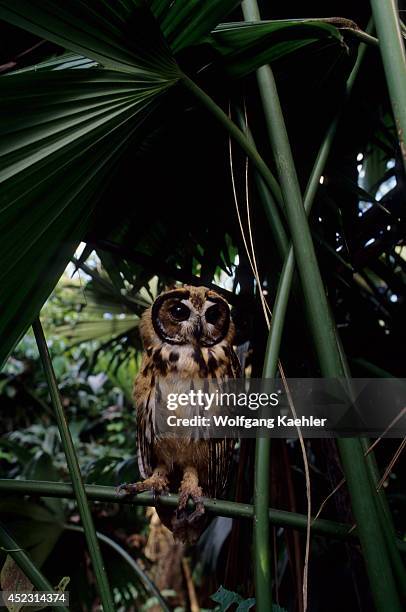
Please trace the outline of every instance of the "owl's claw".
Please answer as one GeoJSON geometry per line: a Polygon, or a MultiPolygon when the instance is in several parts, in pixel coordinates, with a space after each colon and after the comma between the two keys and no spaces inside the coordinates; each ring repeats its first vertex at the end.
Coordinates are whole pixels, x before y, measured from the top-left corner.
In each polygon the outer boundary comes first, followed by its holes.
{"type": "Polygon", "coordinates": [[[196,505],[195,509],[192,513],[187,516],[187,520],[190,525],[194,524],[194,523],[199,521],[200,518],[204,515],[205,511],[204,505],[202,499],[203,498],[196,498],[198,499],[194,500],[196,505]]]}
{"type": "Polygon", "coordinates": [[[193,467],[189,467],[185,469],[179,492],[179,501],[175,520],[179,522],[184,521],[191,524],[198,520],[205,512],[203,501],[203,491],[199,484],[198,475],[196,469],[193,467]],[[195,508],[192,512],[187,512],[187,507],[189,499],[193,501],[195,508]]]}
{"type": "Polygon", "coordinates": [[[123,483],[117,487],[116,488],[116,492],[117,496],[119,496],[123,493],[124,493],[123,497],[127,495],[135,495],[140,492],[144,490],[146,490],[140,486],[144,484],[142,482],[139,482],[135,483],[123,483]]]}
{"type": "Polygon", "coordinates": [[[117,487],[116,492],[119,496],[123,491],[125,495],[134,495],[146,491],[152,491],[155,503],[161,495],[169,492],[168,485],[168,480],[165,474],[157,471],[150,477],[142,481],[134,483],[124,483],[117,487]]]}
{"type": "Polygon", "coordinates": [[[176,513],[177,519],[181,520],[183,518],[187,519],[188,523],[192,523],[204,514],[205,510],[202,495],[202,491],[200,487],[196,487],[195,489],[191,490],[185,490],[181,491],[179,498],[179,502],[178,507],[176,513]],[[187,511],[187,505],[190,498],[196,506],[193,512],[189,514],[187,511]]]}

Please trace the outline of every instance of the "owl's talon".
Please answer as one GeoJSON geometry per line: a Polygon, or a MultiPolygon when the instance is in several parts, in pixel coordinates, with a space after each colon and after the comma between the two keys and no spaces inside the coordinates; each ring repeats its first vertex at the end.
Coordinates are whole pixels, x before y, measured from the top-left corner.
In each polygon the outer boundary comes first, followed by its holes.
{"type": "Polygon", "coordinates": [[[204,504],[203,503],[202,498],[197,498],[193,500],[196,504],[195,509],[191,514],[187,516],[187,520],[189,524],[192,524],[199,520],[204,514],[205,512],[204,504]]]}
{"type": "Polygon", "coordinates": [[[182,491],[179,497],[179,502],[178,507],[176,512],[177,516],[186,516],[188,521],[192,521],[196,519],[196,517],[201,516],[205,511],[203,500],[201,493],[202,492],[199,486],[196,491],[182,491]],[[192,513],[189,514],[187,511],[187,506],[190,498],[195,505],[195,508],[192,513]]]}
{"type": "Polygon", "coordinates": [[[123,491],[125,495],[134,495],[146,491],[152,491],[155,502],[159,496],[168,491],[168,486],[169,482],[165,471],[162,467],[158,467],[154,471],[152,475],[144,480],[134,483],[124,483],[117,488],[116,492],[119,496],[123,491]]]}
{"type": "Polygon", "coordinates": [[[116,492],[117,496],[119,496],[123,493],[125,493],[121,496],[123,497],[127,495],[135,495],[140,492],[144,490],[146,490],[141,486],[145,483],[139,482],[135,483],[124,483],[120,485],[116,488],[116,492]]]}
{"type": "Polygon", "coordinates": [[[115,488],[115,492],[117,496],[120,496],[121,492],[127,487],[127,483],[122,483],[115,488]]]}
{"type": "Polygon", "coordinates": [[[154,502],[157,503],[162,495],[165,495],[169,493],[169,491],[168,487],[164,486],[165,487],[158,486],[160,487],[154,487],[150,490],[152,490],[153,498],[154,502]]]}

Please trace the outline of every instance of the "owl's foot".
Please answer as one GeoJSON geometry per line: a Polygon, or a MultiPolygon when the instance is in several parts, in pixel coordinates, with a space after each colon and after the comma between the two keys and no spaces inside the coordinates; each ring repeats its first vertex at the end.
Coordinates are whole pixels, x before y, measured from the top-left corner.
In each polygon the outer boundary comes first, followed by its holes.
{"type": "Polygon", "coordinates": [[[134,495],[146,491],[152,491],[155,500],[161,495],[168,492],[168,488],[169,482],[166,470],[160,468],[156,468],[150,477],[142,481],[134,483],[125,483],[120,485],[116,490],[117,494],[134,495]]]}
{"type": "Polygon", "coordinates": [[[186,518],[189,524],[194,523],[197,519],[203,515],[205,511],[203,501],[202,490],[200,486],[197,486],[192,489],[188,489],[184,490],[180,493],[178,506],[177,511],[177,515],[182,516],[186,518]],[[190,498],[195,505],[195,509],[190,513],[187,512],[187,505],[190,498]]]}
{"type": "Polygon", "coordinates": [[[178,522],[186,521],[190,524],[195,523],[205,512],[203,501],[203,492],[198,483],[198,476],[195,468],[186,468],[179,491],[179,501],[176,513],[175,521],[178,522]],[[195,505],[195,509],[190,513],[187,512],[187,505],[190,498],[195,505]]]}

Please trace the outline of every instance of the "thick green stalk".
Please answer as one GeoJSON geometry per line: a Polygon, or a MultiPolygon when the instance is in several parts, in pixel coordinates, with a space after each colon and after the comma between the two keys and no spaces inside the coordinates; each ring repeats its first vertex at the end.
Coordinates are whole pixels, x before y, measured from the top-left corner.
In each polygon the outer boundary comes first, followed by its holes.
{"type": "MultiPolygon", "coordinates": [[[[273,363],[279,354],[284,322],[293,278],[294,265],[293,249],[291,245],[282,272],[273,311],[272,327],[268,341],[273,363]]],[[[304,198],[304,204],[307,215],[309,215],[331,148],[342,113],[341,109],[330,126],[318,153],[307,187],[304,198]]],[[[392,563],[401,589],[404,593],[406,587],[405,570],[399,555],[395,540],[396,535],[393,526],[392,519],[383,490],[381,491],[380,500],[377,510],[379,515],[383,514],[381,522],[392,563]]],[[[367,44],[360,44],[356,62],[347,81],[346,92],[347,100],[350,96],[367,48],[367,44]]],[[[369,473],[373,459],[370,454],[366,460],[369,473]]],[[[371,20],[367,30],[368,34],[373,29],[371,20]]]]}
{"type": "MultiPolygon", "coordinates": [[[[273,142],[274,152],[278,161],[278,168],[282,178],[281,183],[294,247],[307,306],[312,314],[312,331],[324,377],[343,377],[340,352],[337,345],[335,328],[329,310],[305,212],[302,201],[295,171],[291,166],[292,158],[278,98],[274,124],[277,128],[278,137],[273,142]],[[283,151],[279,152],[279,145],[282,145],[283,151]]],[[[355,517],[359,526],[360,538],[373,594],[378,610],[387,610],[390,605],[393,611],[401,610],[374,501],[372,497],[362,451],[359,440],[344,439],[339,441],[340,451],[350,493],[355,517]]],[[[256,150],[238,128],[206,93],[185,74],[181,79],[183,84],[213,115],[242,147],[274,195],[274,178],[256,150]]]]}
{"type": "MultiPolygon", "coordinates": [[[[276,85],[270,66],[263,66],[256,73],[269,136],[276,164],[297,263],[313,338],[323,376],[328,377],[344,377],[345,373],[343,369],[339,347],[337,342],[335,325],[330,312],[315,252],[304,206],[276,85]]],[[[378,610],[400,610],[400,604],[390,566],[384,539],[368,476],[361,446],[358,439],[341,439],[339,443],[340,452],[359,532],[372,592],[378,610]]],[[[252,21],[261,20],[256,0],[245,0],[242,4],[245,19],[252,21]]]]}
{"type": "MultiPolygon", "coordinates": [[[[256,440],[255,453],[254,492],[254,523],[253,528],[254,550],[254,570],[256,601],[258,612],[272,610],[271,551],[269,536],[269,514],[268,510],[269,504],[270,459],[271,443],[270,438],[259,438],[256,440]]],[[[265,378],[271,378],[275,376],[278,360],[278,356],[273,353],[272,347],[269,342],[270,334],[269,334],[262,375],[265,378]]]]}
{"type": "Polygon", "coordinates": [[[358,39],[367,45],[375,47],[379,47],[379,41],[377,38],[362,30],[358,30],[352,29],[351,31],[351,35],[358,39]]]}
{"type": "Polygon", "coordinates": [[[287,255],[289,244],[278,210],[274,205],[270,192],[262,178],[256,171],[254,177],[260,201],[261,201],[269,224],[275,236],[275,242],[278,253],[280,254],[281,260],[287,255]]]}
{"type": "MultiPolygon", "coordinates": [[[[307,221],[295,168],[275,81],[270,66],[262,66],[257,72],[257,77],[268,133],[276,164],[283,198],[290,228],[297,262],[301,278],[304,296],[307,306],[312,312],[311,329],[320,361],[333,377],[340,370],[341,366],[337,349],[334,326],[330,316],[323,283],[321,278],[307,221]]],[[[245,19],[252,22],[261,20],[256,0],[244,0],[242,6],[245,19]]]]}
{"type": "MultiPolygon", "coordinates": [[[[255,453],[254,490],[254,506],[255,510],[253,530],[254,550],[254,575],[255,581],[256,603],[258,610],[267,610],[272,608],[271,554],[269,535],[269,518],[268,514],[269,500],[269,489],[270,455],[271,442],[269,438],[260,438],[256,440],[255,453]]],[[[280,218],[279,212],[274,203],[271,195],[261,176],[255,170],[254,177],[260,198],[263,204],[278,251],[282,258],[286,256],[288,244],[285,231],[280,218]]],[[[241,129],[253,145],[255,145],[251,132],[245,124],[245,118],[240,109],[236,108],[237,120],[241,129]]],[[[266,377],[266,364],[263,371],[263,377],[266,377]]]]}
{"type": "MultiPolygon", "coordinates": [[[[380,515],[382,527],[384,531],[389,554],[392,564],[399,589],[405,604],[406,602],[406,570],[399,553],[396,543],[396,535],[391,512],[382,486],[375,496],[379,517],[380,515]]],[[[361,439],[361,443],[366,459],[367,467],[372,487],[376,490],[381,477],[373,452],[368,453],[369,442],[365,439],[361,439]]]]}
{"type": "MultiPolygon", "coordinates": [[[[112,504],[110,503],[126,504],[138,506],[154,506],[158,503],[163,506],[173,508],[178,507],[178,495],[170,494],[161,495],[158,502],[151,492],[142,493],[134,497],[117,496],[116,488],[102,485],[85,485],[86,496],[89,500],[112,504]]],[[[75,495],[72,484],[49,481],[40,481],[0,479],[0,492],[23,496],[30,495],[59,498],[74,499],[75,495]]],[[[253,505],[216,499],[204,498],[203,502],[206,510],[209,514],[242,519],[252,519],[254,515],[253,505]]],[[[355,539],[358,534],[357,529],[352,529],[351,525],[324,519],[316,519],[312,524],[312,531],[323,536],[340,539],[355,539]]],[[[301,514],[269,508],[269,519],[272,524],[302,531],[306,529],[307,517],[301,514]]],[[[396,544],[401,553],[406,555],[406,542],[396,538],[396,544]]],[[[193,509],[193,502],[189,501],[190,508],[193,509]]]]}
{"type": "MultiPolygon", "coordinates": [[[[272,127],[274,153],[277,160],[283,194],[286,205],[288,219],[306,303],[309,310],[312,314],[312,332],[324,377],[341,377],[345,374],[342,369],[340,352],[336,340],[336,333],[329,309],[297,180],[278,97],[274,98],[276,87],[274,83],[270,93],[275,103],[274,113],[275,119],[272,127]]],[[[342,461],[352,501],[353,511],[359,526],[360,538],[372,590],[377,610],[401,610],[383,536],[372,495],[363,455],[359,440],[351,439],[341,439],[339,444],[342,461]]],[[[258,153],[251,145],[244,135],[210,97],[188,77],[182,76],[182,82],[196,97],[222,124],[233,138],[240,144],[264,179],[269,188],[274,191],[274,178],[258,153]]]]}
{"type": "MultiPolygon", "coordinates": [[[[32,583],[37,591],[55,592],[54,588],[47,580],[26,553],[11,536],[4,526],[0,522],[0,546],[3,551],[10,555],[21,570],[32,583]]],[[[67,607],[61,606],[58,610],[68,611],[67,607]]]]}
{"type": "MultiPolygon", "coordinates": [[[[141,493],[134,497],[124,496],[118,496],[115,488],[102,485],[85,485],[86,496],[89,500],[112,504],[110,503],[126,504],[138,506],[154,506],[158,503],[166,507],[176,508],[178,504],[178,495],[172,494],[161,495],[158,502],[150,492],[141,493]]],[[[74,499],[75,495],[72,484],[66,483],[43,481],[0,479],[0,492],[15,495],[31,495],[57,498],[74,499]]],[[[203,503],[207,512],[213,515],[246,519],[252,519],[254,515],[254,509],[252,505],[243,503],[233,502],[218,499],[204,498],[203,503]]],[[[312,529],[315,533],[340,539],[354,538],[357,534],[356,530],[351,530],[351,526],[333,521],[322,519],[318,519],[312,523],[312,529]]],[[[296,513],[269,508],[269,519],[272,524],[302,530],[306,529],[306,516],[296,513]]],[[[406,543],[397,540],[399,547],[406,552],[406,543]]],[[[190,507],[193,508],[193,504],[190,500],[190,507]]]]}
{"type": "Polygon", "coordinates": [[[381,53],[393,112],[396,124],[399,142],[405,169],[406,169],[406,58],[403,38],[401,32],[398,15],[397,0],[371,0],[372,11],[376,29],[378,34],[380,51],[381,53]]]}
{"type": "Polygon", "coordinates": [[[255,456],[254,491],[254,517],[253,529],[254,551],[254,570],[256,605],[256,609],[260,612],[266,612],[272,609],[272,595],[271,552],[269,528],[269,492],[270,480],[269,476],[270,472],[270,438],[260,438],[256,439],[255,456]]]}
{"type": "Polygon", "coordinates": [[[92,562],[103,608],[105,612],[114,612],[114,605],[98,542],[87,499],[78,461],[61,401],[55,376],[42,327],[38,318],[33,324],[33,329],[46,378],[65,454],[80,515],[85,532],[90,555],[92,562]]]}
{"type": "MultiPolygon", "coordinates": [[[[277,362],[279,355],[283,330],[293,279],[295,264],[293,245],[290,246],[281,274],[273,310],[272,323],[268,341],[267,353],[268,359],[267,369],[268,373],[266,377],[272,378],[275,374],[277,362]]],[[[304,207],[307,215],[309,215],[320,183],[320,179],[324,171],[325,167],[342,113],[341,108],[330,125],[319,150],[308,182],[304,198],[304,207]]],[[[346,90],[347,100],[351,93],[367,48],[365,44],[360,44],[356,62],[347,81],[346,90]]],[[[367,33],[371,31],[371,24],[368,25],[367,33]]]]}
{"type": "Polygon", "coordinates": [[[361,545],[363,551],[371,589],[377,610],[400,612],[402,608],[398,596],[389,558],[384,535],[375,503],[375,494],[370,484],[366,466],[363,456],[360,440],[350,439],[342,439],[339,446],[342,464],[351,498],[352,506],[358,529],[361,545]]]}

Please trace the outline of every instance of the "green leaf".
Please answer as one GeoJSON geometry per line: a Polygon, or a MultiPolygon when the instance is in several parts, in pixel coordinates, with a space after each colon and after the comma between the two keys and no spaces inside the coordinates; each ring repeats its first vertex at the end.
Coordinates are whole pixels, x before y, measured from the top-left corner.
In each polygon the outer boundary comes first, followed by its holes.
{"type": "Polygon", "coordinates": [[[240,602],[236,610],[236,612],[248,612],[255,604],[255,598],[250,598],[240,602]]]}
{"type": "Polygon", "coordinates": [[[140,318],[133,316],[129,316],[124,319],[110,319],[87,321],[79,321],[73,325],[68,325],[58,326],[57,331],[58,334],[67,338],[71,346],[92,340],[104,340],[119,336],[135,328],[138,324],[140,318]]]}
{"type": "Polygon", "coordinates": [[[221,585],[217,592],[213,595],[211,597],[212,600],[219,604],[219,612],[225,612],[234,604],[238,604],[237,612],[246,612],[252,608],[255,604],[255,599],[253,598],[247,599],[245,600],[237,593],[226,589],[221,585]]]}
{"type": "Polygon", "coordinates": [[[0,0],[0,18],[37,36],[53,42],[62,47],[96,61],[105,67],[135,75],[152,80],[172,79],[177,78],[178,70],[156,21],[145,3],[139,0],[130,0],[126,2],[105,2],[98,0],[89,0],[85,2],[73,0],[66,4],[51,0],[21,0],[17,3],[10,0],[0,0]]]}
{"type": "Polygon", "coordinates": [[[12,75],[20,74],[30,72],[35,72],[55,70],[76,69],[90,68],[97,66],[97,62],[83,56],[68,52],[60,56],[45,60],[37,64],[19,69],[12,72],[12,75]]]}
{"type": "MultiPolygon", "coordinates": [[[[215,611],[222,612],[227,612],[232,605],[237,605],[235,612],[248,612],[255,604],[256,600],[253,598],[243,599],[242,596],[235,592],[226,589],[221,585],[217,592],[211,596],[212,600],[219,604],[219,607],[215,611]]],[[[272,606],[272,612],[287,612],[286,610],[278,605],[274,604],[272,606]]]]}
{"type": "Polygon", "coordinates": [[[321,43],[325,46],[336,45],[338,55],[343,53],[347,50],[339,30],[333,25],[316,21],[315,22],[295,20],[276,21],[246,22],[227,23],[219,25],[206,40],[219,55],[220,62],[223,62],[225,70],[234,78],[240,78],[254,71],[262,65],[270,63],[304,48],[318,45],[320,50],[321,43]]]}
{"type": "Polygon", "coordinates": [[[99,254],[99,255],[103,268],[107,273],[112,284],[117,293],[121,294],[125,292],[125,286],[123,278],[120,273],[120,269],[114,257],[109,253],[103,252],[99,254]]]}
{"type": "Polygon", "coordinates": [[[36,315],[52,290],[89,226],[92,215],[125,152],[131,147],[135,148],[141,131],[147,131],[147,121],[160,102],[160,97],[177,79],[177,69],[155,21],[148,10],[136,2],[115,3],[113,7],[101,2],[72,2],[67,10],[54,1],[12,3],[0,0],[0,17],[79,53],[83,53],[117,71],[96,68],[54,70],[60,63],[50,63],[40,71],[23,71],[0,78],[0,132],[2,143],[0,150],[1,169],[0,230],[1,286],[0,365],[36,315]]]}
{"type": "Polygon", "coordinates": [[[110,178],[115,166],[134,139],[156,104],[156,98],[164,89],[150,88],[148,83],[136,82],[129,76],[93,69],[87,70],[18,75],[0,78],[0,101],[2,145],[0,150],[2,194],[0,204],[0,255],[2,266],[0,271],[2,316],[0,323],[0,363],[5,357],[38,312],[59,278],[88,226],[91,215],[110,178]]]}
{"type": "Polygon", "coordinates": [[[173,52],[175,53],[189,46],[197,43],[225,18],[235,7],[239,5],[241,0],[200,0],[153,0],[151,4],[151,10],[159,21],[161,29],[173,52]]]}

